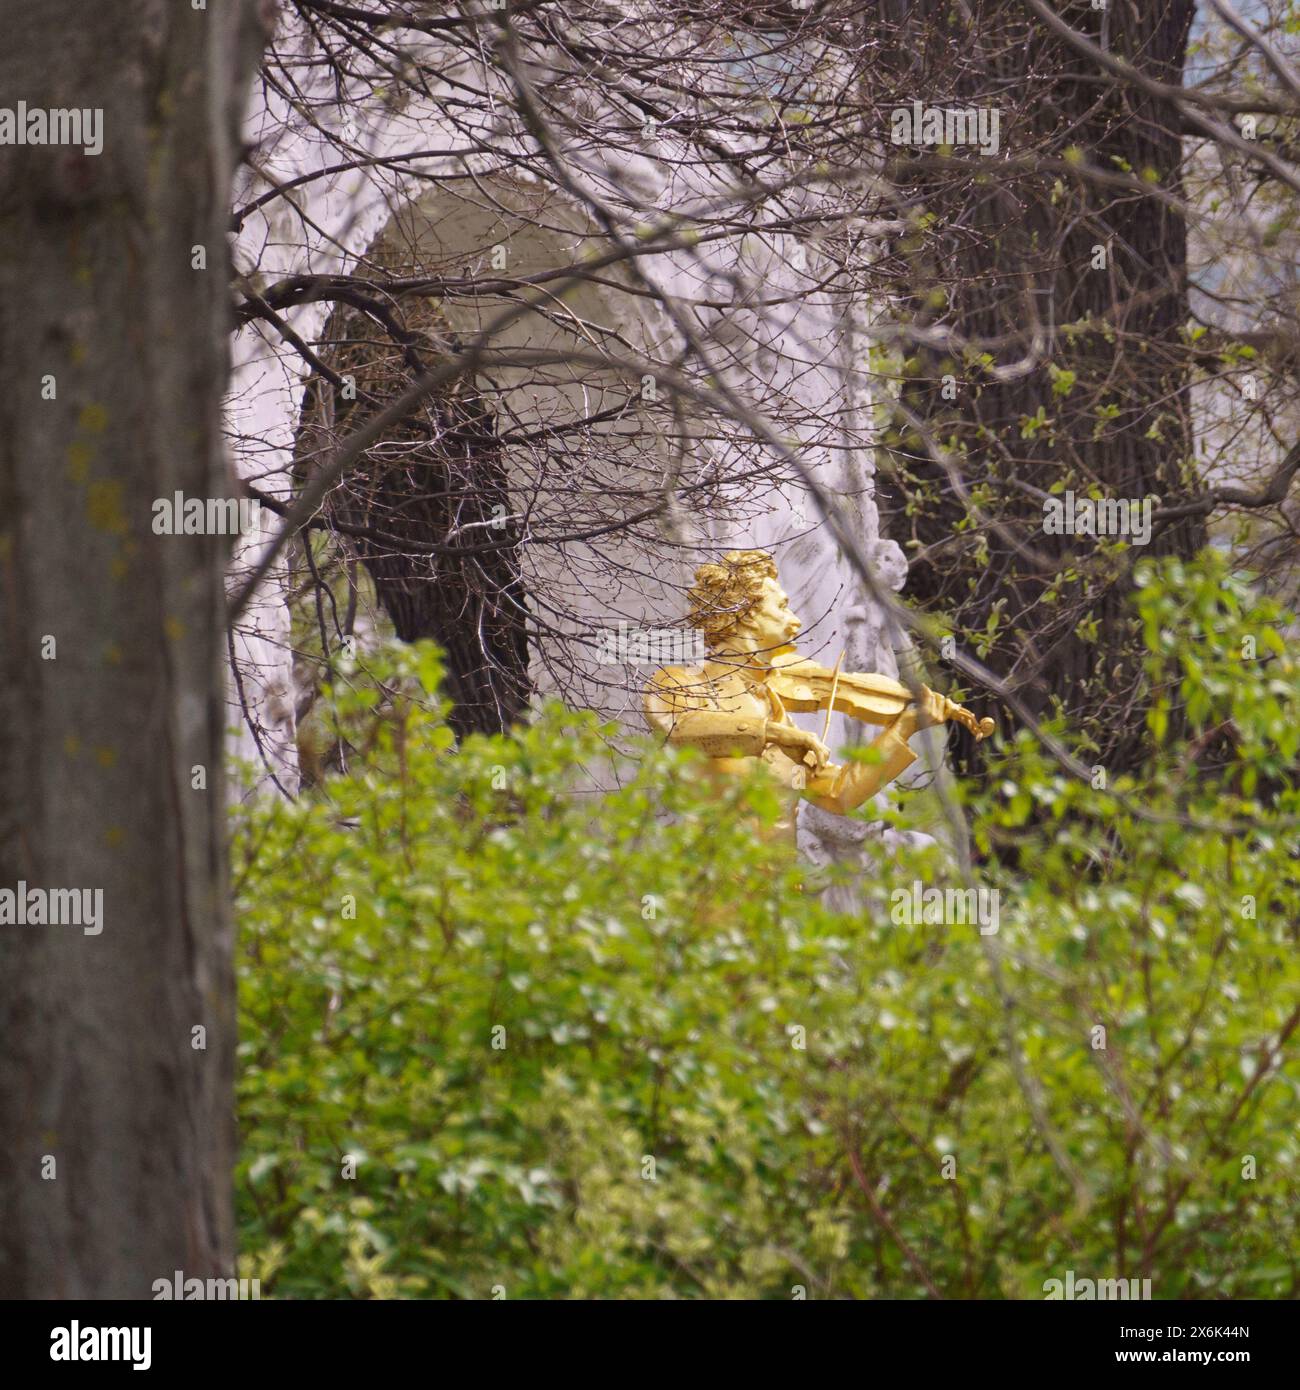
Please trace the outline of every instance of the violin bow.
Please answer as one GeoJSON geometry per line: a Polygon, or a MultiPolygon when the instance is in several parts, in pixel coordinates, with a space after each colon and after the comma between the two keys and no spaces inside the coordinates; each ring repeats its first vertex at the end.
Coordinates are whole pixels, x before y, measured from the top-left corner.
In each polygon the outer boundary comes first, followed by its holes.
{"type": "Polygon", "coordinates": [[[834,709],[834,701],[837,691],[841,668],[846,649],[842,649],[833,671],[831,690],[827,708],[826,718],[820,740],[825,744],[829,731],[829,725],[834,709]]]}

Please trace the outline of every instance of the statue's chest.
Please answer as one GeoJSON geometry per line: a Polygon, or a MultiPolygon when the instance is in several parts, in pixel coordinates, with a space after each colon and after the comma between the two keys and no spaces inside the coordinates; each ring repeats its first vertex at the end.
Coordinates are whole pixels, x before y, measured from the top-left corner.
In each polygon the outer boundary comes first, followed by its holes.
{"type": "Polygon", "coordinates": [[[707,679],[704,692],[709,708],[741,716],[783,720],[787,717],[781,702],[766,686],[749,682],[731,673],[707,679]]]}

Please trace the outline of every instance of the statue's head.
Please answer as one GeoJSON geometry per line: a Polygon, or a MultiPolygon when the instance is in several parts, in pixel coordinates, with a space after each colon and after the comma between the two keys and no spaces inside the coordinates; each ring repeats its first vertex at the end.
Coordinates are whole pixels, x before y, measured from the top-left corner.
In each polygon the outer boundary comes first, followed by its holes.
{"type": "Polygon", "coordinates": [[[767,651],[791,641],[802,625],[790,610],[787,596],[780,585],[775,563],[767,551],[729,551],[720,562],[701,565],[695,572],[695,582],[689,593],[692,625],[702,632],[708,649],[767,651]]]}

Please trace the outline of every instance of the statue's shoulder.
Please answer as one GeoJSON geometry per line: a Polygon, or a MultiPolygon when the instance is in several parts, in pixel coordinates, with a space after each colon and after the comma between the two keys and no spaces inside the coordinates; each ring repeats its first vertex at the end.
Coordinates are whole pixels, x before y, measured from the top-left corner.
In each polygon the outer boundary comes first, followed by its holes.
{"type": "Polygon", "coordinates": [[[702,690],[708,685],[709,678],[703,665],[686,666],[669,665],[657,669],[648,680],[648,686],[665,690],[687,690],[693,687],[702,690]]]}
{"type": "Polygon", "coordinates": [[[647,709],[655,709],[678,716],[691,712],[716,708],[720,692],[707,663],[703,665],[669,665],[656,670],[646,685],[644,698],[647,709]]]}

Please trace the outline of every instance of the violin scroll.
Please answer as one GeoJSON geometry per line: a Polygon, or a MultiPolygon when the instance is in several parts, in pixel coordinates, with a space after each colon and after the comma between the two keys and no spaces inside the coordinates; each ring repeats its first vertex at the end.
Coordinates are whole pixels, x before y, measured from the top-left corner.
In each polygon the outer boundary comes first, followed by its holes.
{"type": "Polygon", "coordinates": [[[989,736],[994,732],[995,724],[991,717],[978,718],[970,711],[963,706],[944,697],[944,711],[945,721],[953,721],[960,724],[973,734],[977,742],[989,736]]]}

